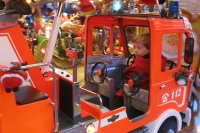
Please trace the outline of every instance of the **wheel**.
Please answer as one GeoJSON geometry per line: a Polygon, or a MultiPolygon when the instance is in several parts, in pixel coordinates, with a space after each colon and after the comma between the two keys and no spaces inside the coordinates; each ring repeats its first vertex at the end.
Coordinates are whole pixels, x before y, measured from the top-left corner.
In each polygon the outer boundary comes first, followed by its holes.
{"type": "Polygon", "coordinates": [[[134,54],[130,54],[132,55],[128,58],[127,63],[127,68],[130,64],[131,59],[133,59],[133,61],[136,57],[134,54]]]}
{"type": "Polygon", "coordinates": [[[102,62],[98,62],[92,67],[91,74],[91,78],[94,83],[98,84],[102,83],[105,79],[107,75],[107,69],[106,65],[102,62]],[[98,80],[94,77],[97,77],[98,76],[99,77],[98,80]],[[95,71],[98,67],[99,71],[98,69],[95,73],[95,71]]]}
{"type": "Polygon", "coordinates": [[[176,119],[172,117],[171,117],[167,119],[166,119],[159,129],[158,132],[159,133],[176,133],[177,131],[177,126],[176,119]]]}
{"type": "Polygon", "coordinates": [[[142,76],[138,73],[136,71],[130,70],[126,72],[122,75],[122,79],[121,79],[123,83],[124,84],[128,84],[129,88],[125,90],[123,87],[123,90],[127,95],[132,96],[136,94],[138,93],[136,92],[139,92],[140,87],[141,89],[141,84],[142,76]]]}
{"type": "Polygon", "coordinates": [[[167,65],[169,69],[167,70],[170,70],[176,67],[177,67],[176,63],[170,60],[167,60],[166,63],[166,67],[167,65]]]}

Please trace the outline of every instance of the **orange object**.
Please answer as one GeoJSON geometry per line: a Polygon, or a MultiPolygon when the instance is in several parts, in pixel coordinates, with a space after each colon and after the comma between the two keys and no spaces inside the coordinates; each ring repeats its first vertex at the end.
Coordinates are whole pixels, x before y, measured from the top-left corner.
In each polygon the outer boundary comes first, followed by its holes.
{"type": "MultiPolygon", "coordinates": [[[[189,71],[188,84],[181,86],[176,83],[175,73],[180,71],[182,67],[184,46],[184,37],[192,38],[192,31],[187,20],[181,18],[177,19],[162,18],[157,15],[139,14],[141,15],[102,15],[86,16],[84,32],[85,39],[84,52],[84,68],[81,72],[76,69],[77,64],[75,59],[83,57],[82,52],[77,52],[76,49],[66,49],[66,54],[73,58],[73,76],[61,69],[55,69],[50,63],[51,69],[43,75],[38,67],[34,67],[27,70],[30,81],[20,87],[18,92],[5,93],[6,86],[0,83],[0,133],[50,133],[59,127],[58,131],[68,132],[81,132],[85,131],[89,124],[93,127],[96,133],[109,133],[144,132],[155,133],[164,131],[162,124],[175,124],[170,127],[176,127],[173,132],[180,131],[184,124],[189,125],[191,118],[192,111],[188,106],[191,95],[196,95],[192,77],[194,76],[194,65],[193,63],[186,67],[189,71]],[[148,84],[149,88],[145,90],[141,87],[136,95],[124,94],[122,90],[128,89],[135,84],[140,84],[131,80],[122,85],[121,79],[122,73],[126,66],[126,60],[132,49],[131,40],[127,41],[127,33],[131,37],[141,32],[149,32],[150,36],[149,80],[148,84]],[[174,33],[179,34],[178,51],[175,63],[176,66],[169,70],[161,70],[162,66],[162,39],[164,35],[174,33]],[[98,62],[103,62],[106,66],[107,74],[100,84],[91,81],[91,67],[98,62]],[[84,73],[84,84],[81,88],[76,76],[80,73],[84,73]],[[86,101],[84,98],[85,94],[93,95],[86,101]],[[103,42],[106,37],[109,43],[105,46],[103,42]],[[116,99],[116,95],[121,97],[116,99]],[[94,96],[98,101],[94,100],[94,96]]],[[[1,27],[0,32],[0,64],[1,68],[12,67],[11,61],[20,63],[27,62],[29,67],[33,64],[38,65],[21,31],[19,25],[10,25],[12,26],[1,27]]],[[[5,74],[4,70],[0,69],[0,78],[5,74]]],[[[96,76],[102,76],[102,70],[98,70],[96,76]]],[[[168,59],[172,56],[166,56],[168,59]]],[[[49,52],[48,49],[45,54],[49,52]]],[[[101,67],[97,66],[97,69],[101,67]]]]}
{"type": "Polygon", "coordinates": [[[100,70],[98,70],[96,74],[96,75],[100,77],[102,75],[102,71],[100,70]]]}
{"type": "Polygon", "coordinates": [[[135,82],[131,79],[128,80],[128,85],[129,87],[133,87],[134,83],[135,82]]]}
{"type": "MultiPolygon", "coordinates": [[[[110,75],[106,76],[116,81],[113,87],[117,84],[119,80],[117,73],[120,73],[118,67],[115,63],[119,63],[118,60],[123,59],[124,55],[126,57],[131,50],[128,51],[126,47],[131,48],[127,42],[125,33],[128,26],[133,26],[136,30],[131,31],[136,35],[143,31],[144,32],[150,32],[150,65],[149,72],[150,70],[149,79],[150,79],[149,86],[147,90],[140,89],[137,93],[141,93],[141,96],[145,95],[149,96],[143,100],[147,103],[142,102],[137,104],[143,106],[138,110],[142,110],[144,118],[137,120],[133,118],[130,118],[131,116],[127,119],[126,115],[134,115],[134,110],[131,114],[121,112],[113,113],[120,108],[118,108],[111,110],[102,114],[101,113],[100,109],[93,109],[93,105],[89,104],[84,101],[81,102],[81,106],[84,116],[90,115],[97,118],[99,123],[98,126],[97,131],[102,133],[111,132],[119,133],[124,132],[137,131],[137,129],[144,127],[144,125],[148,127],[150,133],[158,132],[161,125],[165,121],[172,116],[174,118],[181,123],[183,122],[179,113],[188,112],[186,115],[190,117],[190,110],[188,107],[187,97],[191,94],[187,93],[192,90],[191,86],[191,80],[188,76],[189,81],[187,85],[183,86],[178,85],[173,74],[181,69],[181,62],[183,61],[183,57],[184,41],[183,36],[190,38],[190,34],[187,30],[191,31],[189,24],[186,20],[180,19],[172,19],[156,18],[152,16],[147,18],[143,16],[144,17],[133,16],[135,17],[127,16],[123,16],[119,19],[114,16],[92,16],[87,18],[85,27],[86,34],[85,45],[86,49],[84,54],[88,60],[85,62],[86,74],[90,72],[89,69],[93,63],[100,62],[104,62],[110,75]],[[179,37],[178,51],[176,59],[177,66],[170,70],[166,70],[166,64],[162,63],[162,39],[164,35],[170,33],[177,33],[179,37]],[[109,30],[109,46],[108,44],[109,53],[102,52],[104,47],[100,46],[101,42],[95,43],[98,39],[94,37],[94,31],[99,32],[100,36],[104,28],[103,25],[109,30]],[[118,40],[116,41],[112,39],[115,38],[114,33],[116,26],[119,29],[118,40]],[[119,55],[115,56],[114,50],[118,50],[122,56],[119,55]],[[120,51],[114,47],[117,41],[117,46],[121,46],[120,51]],[[104,122],[111,119],[116,121],[112,123],[104,122]],[[109,114],[106,118],[101,116],[105,114],[109,114]],[[95,52],[95,48],[100,50],[95,52]],[[188,25],[183,24],[188,23],[188,25]],[[118,114],[120,115],[118,119],[118,114]],[[123,122],[123,124],[119,123],[123,122]]],[[[109,80],[106,79],[102,84],[98,85],[97,89],[101,95],[106,96],[111,102],[112,98],[112,85],[109,80]],[[101,89],[105,86],[104,91],[101,89]],[[107,82],[109,86],[106,86],[107,82]],[[108,93],[104,94],[108,91],[108,93]]],[[[138,96],[129,97],[122,93],[122,90],[115,92],[115,96],[122,96],[127,105],[137,109],[139,106],[134,106],[136,101],[133,99],[138,96]]],[[[125,90],[130,86],[137,84],[130,80],[129,79],[127,86],[123,86],[125,90]]],[[[190,71],[191,69],[190,75],[194,74],[193,64],[191,64],[190,71]]],[[[181,125],[177,124],[177,129],[181,130],[181,125]]],[[[172,57],[168,56],[165,57],[169,60],[172,57]]],[[[137,102],[141,101],[142,99],[137,98],[137,102]]],[[[89,84],[90,82],[86,80],[86,85],[89,84]]],[[[113,105],[109,103],[108,107],[113,105]]]]}

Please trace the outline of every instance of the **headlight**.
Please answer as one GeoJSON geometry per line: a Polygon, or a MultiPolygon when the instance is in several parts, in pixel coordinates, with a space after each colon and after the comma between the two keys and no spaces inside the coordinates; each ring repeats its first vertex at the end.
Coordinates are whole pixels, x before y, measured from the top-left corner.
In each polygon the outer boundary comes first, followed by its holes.
{"type": "Polygon", "coordinates": [[[94,133],[95,131],[95,126],[91,123],[89,123],[86,127],[86,133],[94,133]]]}

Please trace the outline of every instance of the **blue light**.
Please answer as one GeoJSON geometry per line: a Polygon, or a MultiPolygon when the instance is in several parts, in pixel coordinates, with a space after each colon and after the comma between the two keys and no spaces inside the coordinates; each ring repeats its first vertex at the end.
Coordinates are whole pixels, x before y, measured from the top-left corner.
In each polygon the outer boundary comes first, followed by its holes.
{"type": "Polygon", "coordinates": [[[177,1],[171,1],[169,4],[169,13],[172,14],[178,14],[179,12],[179,2],[177,1]]]}
{"type": "Polygon", "coordinates": [[[117,1],[113,2],[113,10],[116,11],[117,11],[122,7],[121,2],[117,1]]]}

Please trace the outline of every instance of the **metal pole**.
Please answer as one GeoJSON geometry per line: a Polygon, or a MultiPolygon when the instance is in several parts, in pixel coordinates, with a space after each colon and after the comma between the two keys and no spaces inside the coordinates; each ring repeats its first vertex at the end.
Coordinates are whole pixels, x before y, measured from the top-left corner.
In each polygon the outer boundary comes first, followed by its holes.
{"type": "MultiPolygon", "coordinates": [[[[35,64],[23,66],[22,65],[20,69],[26,69],[33,68],[41,66],[49,66],[52,70],[53,76],[53,80],[54,94],[54,105],[53,103],[54,107],[54,111],[55,110],[54,114],[55,126],[54,124],[55,128],[55,131],[58,131],[59,126],[58,113],[58,105],[57,96],[57,92],[56,85],[57,87],[56,82],[56,77],[55,70],[52,64],[48,63],[37,63],[39,64],[35,64]]],[[[8,69],[9,71],[9,68],[8,69]]]]}
{"type": "MultiPolygon", "coordinates": [[[[53,54],[54,50],[57,37],[59,29],[60,28],[62,8],[64,3],[60,2],[59,3],[59,9],[57,15],[56,17],[55,15],[53,22],[52,29],[48,42],[45,55],[44,58],[43,63],[50,62],[51,62],[51,61],[53,54]]],[[[48,72],[49,66],[44,66],[46,67],[42,67],[41,71],[44,75],[44,73],[48,72]]]]}
{"type": "Polygon", "coordinates": [[[77,82],[77,60],[78,59],[74,58],[72,60],[72,66],[74,66],[73,69],[73,82],[77,82]]]}
{"type": "Polygon", "coordinates": [[[158,0],[156,0],[156,4],[159,12],[159,15],[161,15],[161,10],[160,9],[158,0]]]}

